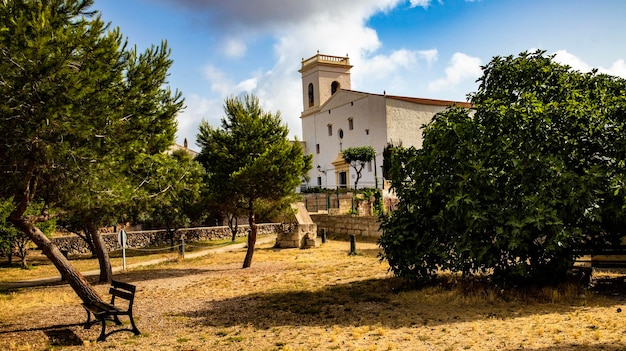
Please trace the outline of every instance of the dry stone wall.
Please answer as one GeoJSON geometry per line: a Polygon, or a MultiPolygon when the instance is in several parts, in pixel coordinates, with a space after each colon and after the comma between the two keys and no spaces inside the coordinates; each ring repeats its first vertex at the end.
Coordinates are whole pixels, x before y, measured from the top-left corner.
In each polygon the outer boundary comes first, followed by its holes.
{"type": "MultiPolygon", "coordinates": [[[[231,238],[232,234],[230,230],[227,226],[217,226],[215,227],[189,228],[180,229],[174,234],[177,236],[174,240],[178,241],[181,235],[185,235],[185,241],[218,240],[231,238]]],[[[140,248],[166,245],[170,243],[166,230],[152,230],[150,231],[131,231],[127,232],[127,247],[140,248]]],[[[59,249],[71,255],[87,254],[91,252],[85,241],[76,235],[69,235],[51,239],[59,249]]],[[[259,235],[280,233],[283,229],[282,224],[274,223],[267,224],[258,224],[258,233],[259,235]]],[[[118,242],[118,233],[102,235],[105,245],[109,251],[119,250],[121,247],[118,242]]],[[[247,236],[249,225],[240,225],[237,236],[247,236]]]]}
{"type": "Polygon", "coordinates": [[[377,216],[362,216],[340,215],[314,214],[310,214],[312,220],[317,224],[318,236],[323,228],[328,238],[336,238],[347,239],[350,235],[354,234],[357,240],[374,241],[378,239],[382,233],[379,229],[380,224],[377,216]]]}

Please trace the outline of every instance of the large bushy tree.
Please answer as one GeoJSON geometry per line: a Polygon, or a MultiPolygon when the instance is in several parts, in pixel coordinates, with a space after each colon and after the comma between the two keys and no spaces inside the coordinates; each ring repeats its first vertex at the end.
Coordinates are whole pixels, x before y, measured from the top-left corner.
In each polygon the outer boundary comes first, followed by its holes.
{"type": "Polygon", "coordinates": [[[302,178],[311,167],[311,159],[304,156],[300,143],[288,141],[288,128],[282,123],[279,112],[273,113],[264,111],[260,106],[258,98],[252,95],[247,95],[242,98],[235,97],[227,98],[224,107],[225,116],[222,120],[219,128],[212,127],[205,121],[201,123],[198,136],[198,144],[202,147],[198,159],[204,166],[208,175],[207,185],[218,201],[222,201],[228,208],[234,206],[247,212],[250,228],[247,252],[243,264],[244,268],[250,267],[256,242],[257,228],[255,218],[259,201],[270,202],[276,205],[285,204],[281,200],[293,195],[302,178]]]}
{"type": "Polygon", "coordinates": [[[380,243],[384,250],[383,256],[397,275],[414,278],[433,277],[440,268],[470,274],[493,271],[496,277],[510,281],[544,283],[560,281],[579,254],[595,247],[616,244],[625,233],[626,83],[623,79],[594,72],[582,73],[553,61],[553,57],[539,51],[516,56],[496,57],[485,67],[478,91],[470,95],[474,110],[451,108],[437,115],[425,129],[423,149],[397,148],[393,155],[390,170],[392,184],[400,199],[398,210],[384,220],[380,243]]]}
{"type": "MultiPolygon", "coordinates": [[[[9,0],[0,3],[0,131],[0,147],[1,170],[0,175],[0,196],[14,199],[14,207],[9,220],[27,235],[58,269],[63,277],[84,301],[100,300],[97,293],[35,224],[52,217],[51,207],[55,209],[54,216],[80,216],[88,223],[98,225],[99,214],[110,213],[117,205],[126,203],[135,196],[143,196],[144,182],[132,175],[138,157],[160,154],[172,143],[175,131],[175,114],[183,107],[179,93],[174,94],[164,86],[171,62],[166,44],[151,48],[140,54],[134,49],[127,49],[118,29],[110,29],[91,8],[92,0],[17,1],[9,0]],[[26,210],[33,201],[43,201],[43,210],[37,215],[27,215],[26,210]]],[[[92,233],[96,250],[105,251],[100,235],[92,233]]]]}

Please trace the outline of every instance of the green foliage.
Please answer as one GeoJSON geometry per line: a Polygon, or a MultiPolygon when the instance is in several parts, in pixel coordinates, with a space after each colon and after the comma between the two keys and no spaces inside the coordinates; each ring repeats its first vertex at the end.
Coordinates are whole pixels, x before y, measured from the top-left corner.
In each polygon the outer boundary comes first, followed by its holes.
{"type": "Polygon", "coordinates": [[[625,217],[626,131],[626,80],[593,72],[584,74],[556,63],[541,51],[533,53],[523,53],[516,57],[496,57],[485,67],[479,90],[471,95],[475,111],[451,108],[437,115],[424,131],[423,150],[396,148],[389,168],[392,184],[400,199],[397,211],[383,220],[380,243],[395,275],[412,278],[432,278],[440,268],[469,275],[492,270],[496,278],[512,282],[554,283],[562,279],[578,253],[599,246],[617,243],[624,234],[625,217]]]}
{"type": "Polygon", "coordinates": [[[227,116],[222,119],[221,128],[213,128],[206,122],[201,123],[197,141],[202,149],[198,159],[208,172],[208,186],[212,189],[211,193],[219,195],[219,202],[231,204],[239,208],[250,209],[250,203],[258,199],[279,200],[293,193],[296,187],[300,184],[301,178],[311,167],[310,158],[304,157],[299,143],[291,143],[288,139],[288,128],[282,124],[279,113],[274,114],[265,112],[260,107],[258,98],[246,95],[244,99],[232,97],[226,100],[224,109],[227,116]]]}
{"type": "Polygon", "coordinates": [[[171,62],[166,44],[148,49],[140,55],[136,49],[127,49],[118,28],[112,30],[93,12],[87,11],[93,1],[53,1],[42,3],[38,1],[9,1],[0,5],[0,73],[0,122],[0,134],[5,136],[0,144],[0,155],[3,170],[0,174],[1,194],[18,200],[16,216],[27,207],[29,199],[42,198],[49,207],[55,206],[68,211],[91,209],[127,202],[138,183],[127,178],[129,168],[139,155],[161,153],[172,143],[176,127],[174,116],[182,107],[180,93],[172,94],[164,85],[171,62]]]}
{"type": "Polygon", "coordinates": [[[2,200],[0,203],[0,253],[10,257],[12,253],[13,244],[20,233],[17,228],[16,228],[9,222],[7,220],[13,208],[13,202],[10,200],[2,200]]]}
{"type": "MultiPolygon", "coordinates": [[[[20,258],[22,268],[27,268],[26,257],[28,251],[31,247],[32,243],[26,234],[20,231],[11,223],[7,220],[13,208],[13,201],[9,199],[0,200],[0,253],[8,257],[10,262],[13,255],[20,258]]],[[[45,235],[49,236],[56,230],[56,220],[52,219],[47,221],[38,223],[38,227],[45,235]]],[[[26,212],[27,215],[35,215],[42,212],[43,202],[30,203],[32,204],[26,212]]]]}
{"type": "MultiPolygon", "coordinates": [[[[201,147],[201,152],[197,158],[207,171],[207,187],[213,203],[227,213],[247,212],[253,235],[255,235],[254,218],[258,211],[259,201],[274,206],[284,207],[300,183],[302,178],[312,167],[311,158],[303,156],[302,148],[298,142],[293,143],[288,140],[288,128],[282,124],[280,113],[273,114],[261,110],[258,98],[247,94],[243,99],[233,97],[226,99],[224,109],[226,116],[222,119],[220,128],[214,128],[204,121],[199,126],[198,143],[201,147]]],[[[248,255],[243,266],[249,265],[248,255]]],[[[252,251],[249,246],[249,256],[252,251]]]]}
{"type": "Polygon", "coordinates": [[[195,220],[202,216],[201,196],[205,173],[203,167],[184,150],[180,150],[170,154],[161,154],[146,158],[144,163],[140,164],[136,169],[137,174],[141,174],[150,180],[145,186],[146,193],[152,196],[143,198],[145,203],[138,205],[142,214],[143,222],[154,228],[166,228],[172,236],[177,229],[188,226],[195,220]]]}
{"type": "Polygon", "coordinates": [[[392,143],[388,143],[383,150],[382,157],[383,155],[383,160],[382,173],[384,179],[390,179],[391,177],[389,173],[390,171],[391,166],[390,161],[392,160],[392,156],[395,151],[396,148],[401,147],[402,147],[402,142],[397,145],[396,145],[392,143]]]}
{"type": "MultiPolygon", "coordinates": [[[[113,221],[127,212],[131,203],[153,196],[144,190],[150,179],[136,176],[132,170],[147,157],[156,157],[172,144],[176,128],[175,115],[184,106],[180,92],[171,92],[166,86],[167,73],[172,63],[166,43],[152,47],[139,54],[136,48],[128,48],[119,30],[104,23],[98,13],[89,9],[93,0],[10,1],[0,2],[0,130],[0,163],[0,197],[15,199],[9,219],[27,235],[55,265],[84,301],[99,300],[97,292],[86,284],[53,246],[48,245],[44,235],[33,226],[56,216],[70,222],[93,228],[113,221]],[[41,200],[44,205],[38,215],[25,214],[32,202],[41,200]],[[54,214],[50,212],[50,207],[59,210],[54,214]]],[[[99,245],[99,258],[105,258],[104,245],[99,245]]]]}
{"type": "Polygon", "coordinates": [[[359,214],[357,209],[356,208],[352,208],[348,210],[346,214],[349,215],[355,216],[359,214]]]}
{"type": "Polygon", "coordinates": [[[370,146],[362,146],[358,147],[351,147],[346,149],[342,151],[343,159],[355,169],[356,175],[355,183],[354,188],[357,189],[358,182],[362,176],[362,171],[365,166],[365,164],[371,161],[375,158],[376,153],[374,148],[370,146]]]}
{"type": "Polygon", "coordinates": [[[365,188],[361,191],[363,195],[367,200],[372,202],[372,209],[375,215],[382,216],[384,213],[382,194],[382,190],[378,188],[365,188]]]}

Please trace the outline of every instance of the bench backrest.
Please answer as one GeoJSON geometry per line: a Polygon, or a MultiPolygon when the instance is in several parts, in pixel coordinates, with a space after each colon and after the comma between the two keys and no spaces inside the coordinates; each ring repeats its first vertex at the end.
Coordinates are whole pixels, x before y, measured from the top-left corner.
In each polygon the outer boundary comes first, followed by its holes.
{"type": "Polygon", "coordinates": [[[111,296],[111,304],[114,304],[116,297],[123,299],[128,301],[129,305],[129,309],[132,308],[136,287],[133,285],[123,282],[113,280],[111,284],[111,288],[109,289],[109,293],[111,296]]]}

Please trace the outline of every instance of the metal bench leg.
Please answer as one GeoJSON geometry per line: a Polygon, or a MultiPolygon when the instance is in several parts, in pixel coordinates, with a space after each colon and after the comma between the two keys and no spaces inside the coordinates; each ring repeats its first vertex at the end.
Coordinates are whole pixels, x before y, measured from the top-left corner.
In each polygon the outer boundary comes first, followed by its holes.
{"type": "Polygon", "coordinates": [[[123,324],[119,318],[118,315],[114,315],[113,318],[113,322],[114,320],[115,325],[119,326],[123,324]]]}
{"type": "Polygon", "coordinates": [[[86,308],[85,308],[87,315],[87,321],[85,322],[84,329],[90,329],[90,328],[92,324],[91,319],[91,315],[90,311],[86,308]]]}
{"type": "Polygon", "coordinates": [[[132,326],[132,330],[131,330],[134,334],[135,335],[139,335],[141,334],[137,327],[136,327],[132,313],[130,313],[129,316],[130,322],[132,326]]]}
{"type": "Polygon", "coordinates": [[[100,335],[97,340],[98,341],[105,341],[106,339],[106,335],[105,331],[106,327],[106,320],[107,319],[103,318],[101,320],[102,327],[100,335]]]}

